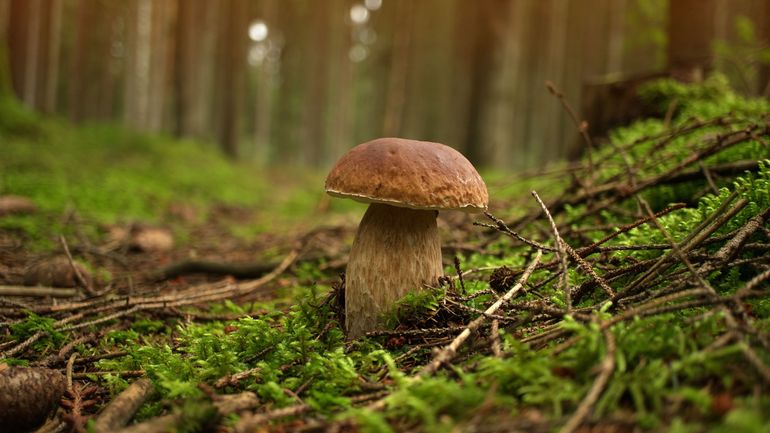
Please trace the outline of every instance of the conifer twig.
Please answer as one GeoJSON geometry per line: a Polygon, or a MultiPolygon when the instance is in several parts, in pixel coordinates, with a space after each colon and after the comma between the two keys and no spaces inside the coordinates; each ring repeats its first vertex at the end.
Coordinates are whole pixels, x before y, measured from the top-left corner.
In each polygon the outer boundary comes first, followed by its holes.
{"type": "Polygon", "coordinates": [[[442,364],[451,360],[456,354],[458,349],[467,339],[486,319],[486,315],[494,314],[499,308],[510,300],[521,289],[532,273],[542,257],[542,251],[538,250],[536,255],[516,284],[504,295],[494,303],[485,311],[485,315],[481,315],[468,324],[462,332],[448,345],[443,349],[426,365],[425,365],[415,377],[417,379],[429,376],[436,372],[442,364]]]}
{"type": "Polygon", "coordinates": [[[63,235],[59,235],[59,239],[69,263],[77,279],[87,293],[92,296],[96,294],[90,282],[85,278],[76,264],[70,251],[66,240],[63,235]]]}
{"type": "Polygon", "coordinates": [[[539,196],[536,191],[532,190],[531,193],[538,203],[549,221],[553,234],[556,247],[556,254],[561,266],[560,285],[564,293],[566,308],[568,313],[572,311],[571,293],[568,284],[568,270],[567,255],[564,242],[561,237],[555,222],[552,217],[550,212],[545,204],[539,196]]]}
{"type": "Polygon", "coordinates": [[[559,433],[571,433],[575,431],[585,419],[600,396],[615,368],[615,357],[616,345],[614,337],[611,331],[608,329],[603,332],[605,340],[606,353],[600,365],[600,370],[598,375],[588,393],[581,402],[574,413],[560,430],[559,433]]]}
{"type": "Polygon", "coordinates": [[[126,425],[134,415],[141,405],[154,394],[155,389],[151,381],[145,377],[134,382],[107,405],[95,420],[93,427],[95,433],[107,433],[112,432],[126,425]]]}

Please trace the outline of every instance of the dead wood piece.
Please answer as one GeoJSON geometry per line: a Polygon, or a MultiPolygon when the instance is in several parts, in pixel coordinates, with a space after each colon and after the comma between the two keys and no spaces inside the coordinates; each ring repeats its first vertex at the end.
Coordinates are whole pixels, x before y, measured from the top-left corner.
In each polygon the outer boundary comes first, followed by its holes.
{"type": "Polygon", "coordinates": [[[227,386],[236,385],[241,381],[260,372],[261,368],[256,367],[250,369],[229,375],[224,376],[216,381],[214,386],[217,388],[223,388],[227,386]]]}
{"type": "MultiPolygon", "coordinates": [[[[240,420],[233,428],[233,433],[250,433],[256,431],[263,424],[272,420],[299,415],[309,412],[313,408],[306,404],[299,404],[262,413],[243,414],[240,420]]],[[[388,395],[388,391],[381,391],[373,393],[355,396],[350,399],[353,404],[360,404],[371,400],[384,401],[381,399],[388,395]]]]}
{"type": "Polygon", "coordinates": [[[492,321],[492,325],[490,330],[491,350],[495,357],[501,357],[502,353],[500,337],[499,332],[499,321],[496,319],[492,321]]]}
{"type": "Polygon", "coordinates": [[[246,433],[254,431],[261,425],[271,420],[299,415],[310,411],[311,407],[306,404],[299,404],[297,405],[279,409],[267,413],[253,414],[243,416],[239,422],[234,426],[233,431],[236,433],[246,433]]]}
{"type": "Polygon", "coordinates": [[[64,256],[59,256],[38,262],[26,269],[24,276],[24,284],[28,286],[62,287],[67,288],[78,287],[79,279],[75,270],[80,273],[86,284],[93,279],[85,267],[78,263],[71,264],[68,258],[64,256]]]}
{"type": "Polygon", "coordinates": [[[41,368],[10,367],[0,370],[0,424],[4,433],[21,433],[30,431],[42,425],[53,410],[66,389],[66,382],[64,376],[56,370],[41,368]]]}
{"type": "Polygon", "coordinates": [[[731,239],[715,254],[714,258],[721,262],[724,262],[733,259],[737,253],[751,235],[764,224],[770,215],[770,208],[768,208],[750,219],[738,232],[735,236],[731,239]]]}
{"type": "MultiPolygon", "coordinates": [[[[252,392],[244,392],[239,394],[219,396],[213,403],[219,417],[256,408],[260,404],[257,396],[252,392]]],[[[144,422],[127,427],[117,431],[117,433],[164,433],[175,430],[175,426],[183,419],[184,414],[176,413],[153,418],[144,422]]]]}
{"type": "MultiPolygon", "coordinates": [[[[117,310],[119,312],[83,323],[75,324],[65,329],[72,330],[114,319],[139,311],[164,310],[173,307],[208,303],[220,301],[224,299],[234,299],[251,294],[276,278],[292,265],[301,252],[298,248],[288,253],[282,262],[269,273],[256,280],[233,284],[227,281],[213,284],[209,283],[193,286],[183,291],[172,294],[156,296],[130,296],[115,298],[99,298],[78,302],[72,302],[64,304],[38,306],[29,308],[30,311],[42,314],[46,313],[67,312],[76,310],[93,314],[117,310]]],[[[79,313],[68,317],[57,323],[57,329],[62,329],[64,324],[79,320],[85,313],[79,313]]]]}
{"type": "Polygon", "coordinates": [[[147,377],[134,382],[113,400],[108,405],[97,418],[93,426],[94,433],[109,433],[125,426],[144,402],[154,394],[155,388],[151,381],[147,377]]]}
{"type": "Polygon", "coordinates": [[[158,272],[154,277],[155,280],[164,280],[173,279],[181,276],[193,274],[201,274],[231,276],[237,279],[242,279],[257,278],[262,276],[267,273],[278,265],[278,263],[266,263],[244,264],[223,263],[199,260],[186,260],[165,267],[158,272]]]}
{"type": "Polygon", "coordinates": [[[75,289],[56,287],[49,287],[15,286],[0,286],[0,296],[31,297],[43,297],[66,298],[74,297],[79,295],[79,291],[75,289]]]}

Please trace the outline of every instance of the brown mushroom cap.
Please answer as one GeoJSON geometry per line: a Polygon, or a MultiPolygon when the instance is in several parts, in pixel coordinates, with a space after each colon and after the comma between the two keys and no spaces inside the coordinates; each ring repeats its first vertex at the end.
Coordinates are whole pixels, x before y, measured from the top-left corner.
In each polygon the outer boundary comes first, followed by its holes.
{"type": "Polygon", "coordinates": [[[350,198],[367,203],[382,203],[394,206],[430,210],[462,210],[470,212],[478,212],[487,208],[488,194],[486,186],[477,171],[465,157],[453,148],[437,143],[396,138],[381,138],[358,145],[343,155],[328,175],[325,186],[326,192],[335,197],[350,198]]]}

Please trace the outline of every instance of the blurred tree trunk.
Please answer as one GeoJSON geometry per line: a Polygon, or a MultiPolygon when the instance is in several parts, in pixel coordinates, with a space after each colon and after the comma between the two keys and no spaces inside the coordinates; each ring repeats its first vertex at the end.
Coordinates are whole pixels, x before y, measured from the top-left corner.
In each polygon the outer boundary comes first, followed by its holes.
{"type": "Polygon", "coordinates": [[[509,3],[498,0],[484,0],[475,3],[472,16],[468,17],[468,22],[471,27],[470,36],[473,40],[470,76],[470,91],[467,106],[467,116],[468,120],[464,146],[466,155],[471,162],[479,164],[490,164],[496,150],[489,145],[500,144],[485,140],[485,124],[483,120],[487,114],[488,108],[487,102],[490,98],[490,84],[496,64],[495,60],[506,28],[508,15],[507,10],[509,3]]]}
{"type": "Polygon", "coordinates": [[[174,134],[181,137],[190,135],[190,129],[188,125],[191,100],[191,90],[193,86],[193,57],[194,9],[199,6],[195,0],[177,0],[177,11],[175,27],[174,66],[174,78],[173,82],[174,90],[174,134]]]}
{"type": "MultiPolygon", "coordinates": [[[[547,20],[547,51],[544,79],[552,81],[560,90],[564,91],[565,85],[569,78],[565,73],[567,52],[566,53],[568,21],[569,3],[561,0],[551,0],[543,5],[547,6],[545,16],[547,20]]],[[[568,116],[559,100],[547,91],[543,83],[543,94],[545,103],[543,109],[544,126],[534,140],[543,143],[540,161],[544,162],[556,160],[562,153],[563,132],[568,116]]],[[[570,103],[575,104],[577,95],[566,95],[570,103]]],[[[618,3],[623,0],[613,0],[613,4],[618,3]]]]}
{"type": "Polygon", "coordinates": [[[468,20],[469,13],[468,8],[476,6],[472,3],[457,1],[455,5],[452,19],[452,26],[448,50],[451,56],[448,70],[444,72],[449,76],[451,86],[449,90],[453,101],[446,107],[449,111],[446,123],[446,142],[456,147],[460,152],[465,153],[468,145],[466,132],[468,111],[467,106],[471,91],[471,75],[473,68],[471,60],[474,55],[474,40],[468,35],[472,32],[468,20]]]}
{"type": "MultiPolygon", "coordinates": [[[[527,110],[526,120],[521,124],[521,155],[532,164],[541,164],[544,148],[543,139],[546,105],[553,102],[544,86],[544,79],[546,72],[547,59],[548,27],[547,5],[540,0],[526,0],[531,4],[527,16],[535,25],[528,26],[524,41],[526,48],[524,74],[523,81],[528,84],[522,89],[521,98],[517,103],[517,110],[527,110]]],[[[590,10],[592,15],[597,15],[601,11],[594,8],[585,8],[590,10]]]]}
{"type": "Polygon", "coordinates": [[[22,99],[29,108],[36,108],[38,85],[38,68],[40,61],[40,44],[41,40],[40,36],[42,8],[41,0],[26,0],[29,5],[29,18],[27,22],[26,49],[22,95],[22,99]]]}
{"type": "Polygon", "coordinates": [[[220,65],[222,65],[222,73],[218,79],[218,93],[220,98],[219,139],[220,146],[225,154],[232,158],[237,158],[239,151],[238,146],[240,137],[241,113],[243,98],[247,30],[246,21],[246,6],[243,0],[227,0],[221,2],[222,12],[220,19],[220,38],[219,43],[220,65]]]}
{"type": "MultiPolygon", "coordinates": [[[[760,43],[762,47],[766,48],[770,47],[770,0],[762,0],[762,12],[759,16],[759,24],[760,43]]],[[[770,62],[765,61],[759,64],[757,93],[765,97],[770,97],[770,62]]]]}
{"type": "Polygon", "coordinates": [[[33,4],[25,0],[12,0],[10,7],[10,13],[8,35],[8,54],[10,66],[11,78],[11,83],[15,94],[20,100],[25,101],[27,85],[29,78],[27,72],[30,41],[29,36],[31,26],[30,23],[33,19],[33,4]]]}
{"type": "Polygon", "coordinates": [[[623,71],[623,56],[626,49],[624,46],[625,40],[625,18],[627,7],[627,0],[615,0],[609,5],[608,32],[607,41],[609,46],[607,59],[606,70],[609,73],[619,73],[623,71]]]}
{"type": "Polygon", "coordinates": [[[211,117],[213,72],[216,64],[216,41],[218,29],[219,13],[218,3],[207,0],[178,0],[177,5],[173,73],[173,97],[173,130],[176,135],[203,138],[211,138],[211,117]]]}
{"type": "Polygon", "coordinates": [[[152,131],[161,131],[166,115],[165,105],[167,85],[167,74],[170,56],[169,44],[170,28],[169,24],[170,18],[174,12],[174,3],[170,1],[161,1],[153,4],[150,20],[150,43],[151,51],[149,59],[150,63],[148,70],[148,88],[146,129],[152,131]]]}
{"type": "MultiPolygon", "coordinates": [[[[90,64],[92,60],[89,52],[92,48],[89,43],[89,36],[94,30],[97,20],[94,1],[88,0],[79,0],[76,7],[76,20],[77,24],[73,51],[70,63],[70,76],[68,98],[68,109],[70,120],[77,122],[82,121],[86,116],[88,101],[87,94],[87,87],[93,85],[90,81],[90,64]]],[[[131,92],[127,92],[127,100],[131,92]]]]}
{"type": "Polygon", "coordinates": [[[130,0],[129,5],[127,23],[128,32],[125,90],[124,89],[125,101],[124,115],[126,123],[138,130],[145,130],[149,122],[150,81],[152,53],[152,24],[153,8],[156,4],[151,0],[130,0]]]}
{"type": "MultiPolygon", "coordinates": [[[[327,99],[329,52],[329,34],[332,27],[331,22],[337,10],[327,2],[315,2],[309,5],[312,19],[309,25],[311,30],[307,34],[305,58],[307,67],[303,70],[307,90],[303,105],[303,119],[304,135],[302,143],[302,153],[306,162],[313,166],[321,166],[327,145],[325,122],[327,99]]],[[[339,17],[345,17],[341,13],[339,17]]]]}
{"type": "Polygon", "coordinates": [[[280,59],[272,57],[279,53],[281,49],[279,42],[281,37],[278,33],[278,18],[277,13],[279,0],[264,0],[258,5],[257,18],[263,20],[268,27],[268,51],[266,57],[258,67],[256,81],[254,118],[254,148],[253,155],[256,160],[263,163],[268,161],[270,157],[273,107],[273,89],[275,82],[274,78],[278,71],[280,59]]]}
{"type": "Polygon", "coordinates": [[[394,20],[394,30],[393,45],[390,55],[390,62],[387,83],[387,98],[385,104],[385,110],[383,118],[383,136],[397,136],[401,133],[407,89],[409,70],[409,62],[414,28],[414,4],[412,0],[393,0],[394,20]]]}
{"type": "MultiPolygon", "coordinates": [[[[441,142],[444,138],[445,123],[452,92],[450,81],[451,76],[448,72],[452,59],[450,52],[453,24],[451,20],[455,2],[448,2],[441,0],[426,0],[414,3],[413,11],[412,39],[407,76],[406,97],[400,134],[409,137],[441,142]]],[[[469,36],[473,33],[469,27],[463,30],[469,36]]],[[[462,146],[462,141],[452,144],[462,146]]]]}
{"type": "Polygon", "coordinates": [[[48,29],[46,65],[43,100],[41,102],[41,107],[45,112],[52,113],[56,111],[59,79],[61,44],[62,0],[48,0],[49,11],[48,12],[48,29]]]}
{"type": "Polygon", "coordinates": [[[669,2],[668,47],[667,56],[669,69],[675,77],[686,81],[699,80],[705,72],[711,69],[714,61],[712,46],[715,33],[715,12],[716,0],[678,0],[669,2]]]}
{"type": "Polygon", "coordinates": [[[515,158],[516,150],[514,146],[522,144],[519,139],[520,127],[525,118],[524,113],[520,113],[517,104],[517,94],[521,94],[523,62],[524,42],[523,38],[527,31],[527,27],[529,23],[527,9],[531,2],[516,0],[511,3],[508,12],[507,24],[501,47],[501,60],[492,81],[492,88],[491,97],[488,103],[490,107],[486,119],[485,135],[480,138],[482,142],[488,143],[493,150],[488,156],[497,167],[505,166],[509,169],[523,158],[515,158]]]}
{"type": "Polygon", "coordinates": [[[355,143],[351,143],[353,139],[352,105],[355,86],[354,67],[353,63],[349,58],[349,53],[351,46],[351,37],[344,19],[351,2],[347,0],[332,0],[329,7],[334,11],[330,16],[330,47],[329,64],[330,70],[328,84],[330,91],[330,96],[328,106],[331,112],[329,127],[327,151],[322,164],[328,164],[334,161],[355,143]]]}
{"type": "Polygon", "coordinates": [[[12,96],[11,73],[8,53],[9,49],[8,45],[9,39],[9,27],[11,0],[0,0],[0,99],[6,98],[12,96]]]}

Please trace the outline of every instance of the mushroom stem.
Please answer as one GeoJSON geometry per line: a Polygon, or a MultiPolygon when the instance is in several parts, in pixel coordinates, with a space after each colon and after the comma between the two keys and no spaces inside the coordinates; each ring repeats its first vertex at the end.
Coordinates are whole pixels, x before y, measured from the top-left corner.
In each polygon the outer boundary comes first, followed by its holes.
{"type": "Polygon", "coordinates": [[[346,328],[349,338],[355,338],[378,328],[382,323],[382,314],[393,305],[395,301],[412,291],[421,289],[426,285],[434,285],[443,274],[440,241],[436,220],[438,212],[434,210],[418,210],[375,203],[370,205],[361,221],[351,251],[345,279],[346,328]]]}

